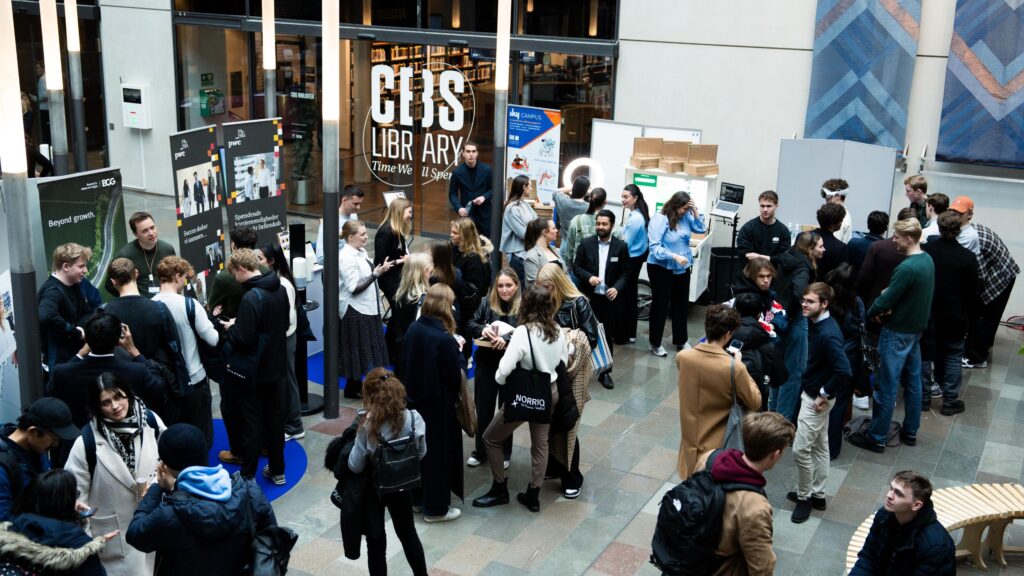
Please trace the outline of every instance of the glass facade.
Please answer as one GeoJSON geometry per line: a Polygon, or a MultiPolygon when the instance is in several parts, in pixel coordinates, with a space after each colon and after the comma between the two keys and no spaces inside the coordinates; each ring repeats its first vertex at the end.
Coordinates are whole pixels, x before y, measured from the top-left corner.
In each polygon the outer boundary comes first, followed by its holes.
{"type": "MultiPolygon", "coordinates": [[[[403,37],[422,37],[424,44],[342,37],[339,56],[341,85],[340,138],[343,183],[358,185],[366,191],[363,219],[375,224],[384,216],[384,192],[402,191],[414,201],[415,233],[446,235],[455,214],[447,205],[448,177],[459,161],[458,151],[466,140],[478,142],[481,162],[492,164],[494,114],[494,49],[477,48],[460,41],[460,34],[495,31],[496,4],[457,0],[368,0],[342,4],[342,22],[366,27],[352,36],[380,36],[378,26],[408,28],[403,37]],[[437,30],[448,30],[444,45],[438,44],[437,30]]],[[[260,32],[190,24],[176,24],[178,74],[179,124],[181,130],[265,116],[260,32]],[[209,101],[223,102],[220,107],[210,108],[209,101]]],[[[590,121],[594,118],[610,118],[615,61],[608,55],[513,50],[513,81],[508,102],[562,111],[561,165],[589,152],[590,121]]],[[[288,211],[311,215],[321,215],[322,154],[321,113],[322,45],[318,36],[277,34],[276,109],[284,124],[283,173],[288,190],[309,189],[308,198],[289,196],[288,211]]],[[[320,19],[319,5],[278,2],[275,8],[278,21],[320,19]]],[[[600,1],[598,13],[613,21],[606,28],[614,30],[614,2],[600,1]]],[[[524,10],[518,28],[530,28],[531,13],[524,10]]],[[[249,0],[248,14],[258,16],[261,2],[249,0]]],[[[555,5],[537,2],[538,17],[555,5]]],[[[554,26],[549,19],[537,18],[538,26],[554,26]]],[[[516,43],[529,45],[528,38],[521,37],[516,43]]]]}

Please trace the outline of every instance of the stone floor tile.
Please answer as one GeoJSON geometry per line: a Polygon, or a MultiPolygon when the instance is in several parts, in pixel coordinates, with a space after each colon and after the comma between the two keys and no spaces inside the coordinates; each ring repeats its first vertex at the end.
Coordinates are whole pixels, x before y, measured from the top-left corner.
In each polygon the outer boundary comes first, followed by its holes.
{"type": "Polygon", "coordinates": [[[944,450],[938,461],[935,472],[935,476],[962,483],[969,483],[974,482],[980,461],[980,456],[981,452],[977,452],[972,455],[946,450],[944,450]]]}
{"type": "Polygon", "coordinates": [[[617,541],[650,551],[652,539],[657,522],[657,515],[641,512],[635,516],[631,522],[626,526],[616,539],[617,541]]]}
{"type": "Polygon", "coordinates": [[[454,547],[433,566],[434,570],[440,570],[450,574],[464,576],[472,576],[482,571],[485,566],[496,558],[506,547],[505,543],[474,535],[470,535],[462,540],[459,546],[454,547]]]}
{"type": "Polygon", "coordinates": [[[676,471],[678,462],[678,452],[675,450],[670,450],[656,445],[645,457],[632,468],[631,473],[638,474],[662,480],[667,479],[672,473],[676,471]]]}
{"type": "Polygon", "coordinates": [[[648,559],[650,555],[650,550],[632,546],[621,542],[615,541],[608,546],[593,565],[593,569],[611,576],[633,576],[648,559]]]}

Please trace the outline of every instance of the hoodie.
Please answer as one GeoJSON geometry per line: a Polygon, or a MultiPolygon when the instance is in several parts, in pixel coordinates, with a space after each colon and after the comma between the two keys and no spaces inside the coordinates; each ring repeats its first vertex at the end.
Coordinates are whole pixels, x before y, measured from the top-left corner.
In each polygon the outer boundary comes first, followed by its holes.
{"type": "Polygon", "coordinates": [[[13,486],[6,466],[0,466],[0,521],[7,520],[14,502],[35,476],[50,469],[50,461],[45,454],[41,455],[23,448],[8,437],[18,428],[13,424],[5,424],[0,430],[0,449],[10,453],[18,464],[21,478],[19,493],[13,493],[17,483],[13,486]]]}
{"type": "Polygon", "coordinates": [[[0,557],[28,571],[33,570],[45,574],[55,573],[79,576],[98,576],[107,575],[97,555],[106,544],[101,535],[91,539],[79,525],[34,514],[28,513],[15,517],[12,521],[0,524],[0,557]]]}
{"type": "Polygon", "coordinates": [[[156,575],[207,574],[230,575],[238,574],[251,557],[251,533],[276,524],[276,519],[269,503],[254,481],[242,478],[238,473],[231,477],[220,467],[188,467],[180,473],[174,491],[168,493],[158,485],[152,486],[138,507],[127,532],[126,541],[142,552],[157,552],[156,575]]]}
{"type": "Polygon", "coordinates": [[[249,279],[241,285],[245,291],[238,308],[235,324],[228,330],[227,339],[235,354],[261,354],[259,368],[259,383],[282,381],[286,378],[287,360],[287,350],[286,335],[289,325],[289,314],[290,306],[286,290],[282,286],[278,275],[271,271],[249,279]],[[264,341],[263,351],[259,350],[260,340],[264,341]]]}
{"type": "MultiPolygon", "coordinates": [[[[773,529],[772,518],[773,510],[763,493],[750,490],[727,490],[722,522],[722,534],[715,552],[723,561],[716,575],[738,575],[769,576],[774,573],[776,557],[772,547],[773,529]]],[[[743,483],[764,489],[766,482],[764,475],[752,468],[743,460],[743,453],[733,448],[720,452],[713,464],[711,471],[712,478],[719,483],[743,483]]],[[[707,452],[698,465],[698,469],[702,468],[711,452],[707,452]]]]}

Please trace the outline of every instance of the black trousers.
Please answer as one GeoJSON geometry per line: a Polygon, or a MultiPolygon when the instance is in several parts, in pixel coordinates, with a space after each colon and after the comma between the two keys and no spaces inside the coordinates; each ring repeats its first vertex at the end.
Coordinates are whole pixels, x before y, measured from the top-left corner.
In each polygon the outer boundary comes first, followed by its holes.
{"type": "MultiPolygon", "coordinates": [[[[599,321],[603,324],[610,354],[614,354],[614,345],[613,341],[619,319],[623,294],[619,294],[615,300],[609,300],[606,296],[594,294],[590,300],[590,304],[595,315],[599,321]]],[[[609,373],[613,370],[609,369],[604,373],[609,373]]]]}
{"type": "Polygon", "coordinates": [[[208,451],[212,446],[213,442],[212,407],[211,391],[208,377],[192,387],[192,393],[188,396],[181,399],[177,422],[192,424],[201,430],[206,438],[208,451]]]}
{"type": "MultiPolygon", "coordinates": [[[[424,576],[428,574],[423,547],[416,531],[412,507],[413,503],[411,492],[382,495],[380,511],[382,518],[380,524],[384,524],[383,515],[385,506],[391,517],[396,534],[402,545],[405,556],[415,576],[424,576]]],[[[386,576],[387,572],[386,543],[386,535],[383,531],[378,537],[367,536],[367,551],[368,569],[371,576],[386,576]]]]}
{"type": "Polygon", "coordinates": [[[666,316],[671,304],[672,330],[673,334],[672,341],[675,346],[683,346],[687,341],[687,319],[689,304],[689,288],[692,268],[681,274],[676,274],[660,265],[648,264],[648,273],[651,282],[652,296],[651,312],[649,321],[650,329],[649,343],[653,347],[661,346],[666,320],[666,316]]]}
{"type": "Polygon", "coordinates": [[[259,383],[249,386],[230,381],[221,389],[232,388],[227,396],[222,392],[222,413],[226,401],[229,405],[229,411],[225,415],[225,422],[227,427],[229,419],[233,421],[229,428],[229,438],[232,453],[243,460],[241,474],[248,478],[254,478],[257,471],[261,449],[266,446],[270,471],[274,475],[284,474],[284,416],[283,402],[286,380],[282,379],[278,381],[259,383]]]}
{"type": "Polygon", "coordinates": [[[560,478],[563,491],[569,489],[579,489],[582,485],[584,478],[579,468],[580,450],[579,439],[577,437],[571,465],[567,468],[549,453],[546,476],[552,476],[560,478]]]}
{"type": "Polygon", "coordinates": [[[1006,289],[1002,292],[990,303],[981,305],[977,311],[971,314],[969,328],[966,343],[966,357],[975,364],[986,360],[993,345],[996,333],[1015,283],[1015,279],[1009,283],[1006,289]]]}
{"type": "MultiPolygon", "coordinates": [[[[474,457],[483,462],[487,459],[486,447],[483,437],[495,414],[497,405],[501,404],[500,387],[495,381],[494,376],[501,358],[505,352],[483,347],[477,349],[475,356],[474,387],[474,400],[477,413],[478,431],[475,437],[474,457]]],[[[510,435],[503,444],[503,455],[505,460],[509,460],[512,453],[513,439],[510,435]]]]}
{"type": "Polygon", "coordinates": [[[606,330],[606,335],[614,340],[615,344],[627,344],[630,338],[636,339],[638,318],[638,290],[639,276],[649,253],[645,252],[642,256],[630,257],[627,282],[622,294],[620,294],[617,300],[621,300],[621,320],[617,323],[614,335],[606,330]]]}

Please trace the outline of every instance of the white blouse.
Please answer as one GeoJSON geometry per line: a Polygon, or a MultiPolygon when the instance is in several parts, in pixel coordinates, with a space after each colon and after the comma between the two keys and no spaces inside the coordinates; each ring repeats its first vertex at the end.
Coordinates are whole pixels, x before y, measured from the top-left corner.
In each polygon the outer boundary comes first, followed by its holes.
{"type": "Polygon", "coordinates": [[[379,303],[376,281],[370,286],[358,293],[354,293],[360,281],[373,273],[372,264],[365,249],[356,249],[346,243],[342,248],[339,255],[339,318],[343,318],[350,306],[360,313],[366,315],[379,315],[379,303]]]}

